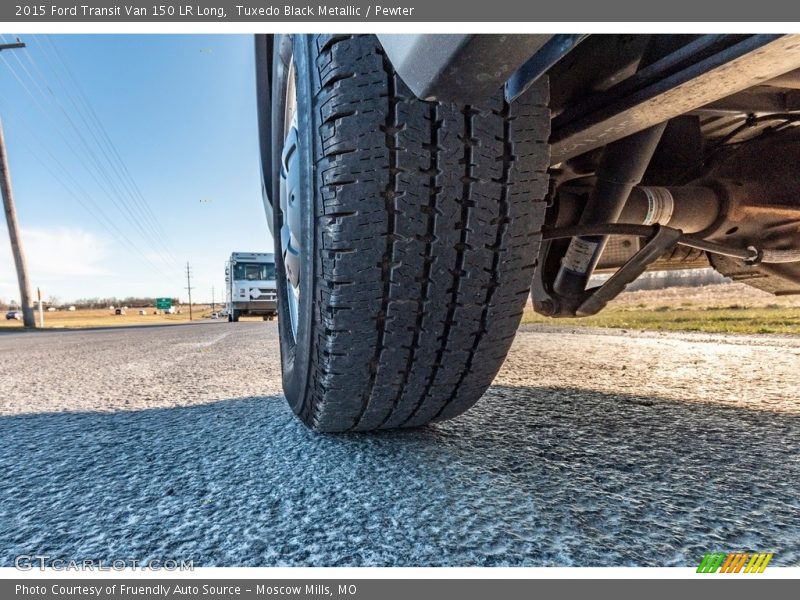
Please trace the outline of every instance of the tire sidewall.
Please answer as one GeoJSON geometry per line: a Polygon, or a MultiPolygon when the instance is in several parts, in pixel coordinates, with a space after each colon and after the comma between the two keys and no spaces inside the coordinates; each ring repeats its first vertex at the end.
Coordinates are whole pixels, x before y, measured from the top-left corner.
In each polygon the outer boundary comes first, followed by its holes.
{"type": "Polygon", "coordinates": [[[274,49],[271,123],[273,170],[272,207],[277,289],[279,298],[278,315],[283,389],[288,402],[293,411],[302,417],[307,408],[308,381],[311,363],[311,346],[313,323],[313,301],[315,274],[315,249],[313,229],[314,201],[313,142],[311,117],[312,77],[309,47],[304,35],[276,35],[274,49]],[[302,218],[300,240],[300,250],[305,259],[301,263],[301,281],[298,311],[297,336],[293,336],[288,308],[288,287],[283,259],[280,235],[283,219],[280,203],[280,164],[282,152],[287,69],[291,58],[295,63],[297,100],[298,136],[299,140],[298,157],[301,174],[302,193],[300,198],[302,218]]]}

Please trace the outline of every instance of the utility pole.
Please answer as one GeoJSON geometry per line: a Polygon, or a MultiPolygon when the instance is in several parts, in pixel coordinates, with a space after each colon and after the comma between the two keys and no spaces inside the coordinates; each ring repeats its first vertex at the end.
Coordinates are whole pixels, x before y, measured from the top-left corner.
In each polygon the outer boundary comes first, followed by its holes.
{"type": "Polygon", "coordinates": [[[41,289],[37,288],[38,307],[39,313],[39,327],[44,329],[44,316],[42,298],[41,289]]]}
{"type": "MultiPolygon", "coordinates": [[[[2,195],[8,231],[17,274],[20,293],[20,301],[23,317],[23,323],[26,328],[34,328],[35,324],[27,266],[22,243],[13,195],[2,121],[0,119],[0,191],[2,195]]],[[[18,41],[11,44],[0,44],[0,51],[25,47],[24,43],[18,41]]]]}
{"type": "Polygon", "coordinates": [[[12,189],[2,122],[0,120],[0,190],[2,194],[8,231],[17,274],[20,293],[20,303],[23,315],[24,326],[29,328],[35,327],[29,280],[26,261],[21,238],[12,189]]]}
{"type": "Polygon", "coordinates": [[[186,265],[187,282],[187,286],[186,288],[188,292],[189,304],[189,311],[190,321],[193,320],[192,306],[191,289],[192,291],[191,282],[191,274],[190,265],[188,261],[186,265]]]}

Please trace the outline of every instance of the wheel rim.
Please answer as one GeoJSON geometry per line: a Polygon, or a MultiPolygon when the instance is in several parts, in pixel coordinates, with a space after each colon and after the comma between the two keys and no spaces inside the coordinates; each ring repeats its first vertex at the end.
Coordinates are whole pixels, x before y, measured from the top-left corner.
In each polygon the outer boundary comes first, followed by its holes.
{"type": "Polygon", "coordinates": [[[287,72],[283,134],[283,145],[280,169],[280,205],[283,216],[283,221],[280,233],[282,254],[287,287],[286,300],[293,339],[297,339],[303,257],[300,249],[301,231],[300,197],[301,189],[300,163],[298,149],[299,141],[297,115],[297,101],[294,60],[291,60],[287,72]]]}

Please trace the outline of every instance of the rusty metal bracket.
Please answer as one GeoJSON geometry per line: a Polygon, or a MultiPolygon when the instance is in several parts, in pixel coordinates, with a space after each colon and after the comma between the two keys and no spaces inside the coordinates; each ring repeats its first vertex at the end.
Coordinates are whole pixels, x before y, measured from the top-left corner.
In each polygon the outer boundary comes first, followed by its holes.
{"type": "Polygon", "coordinates": [[[677,229],[658,225],[654,227],[655,232],[641,249],[600,286],[587,291],[588,295],[576,311],[576,316],[581,317],[594,315],[604,308],[607,304],[625,290],[627,286],[644,273],[648,266],[677,244],[683,233],[677,229]]]}

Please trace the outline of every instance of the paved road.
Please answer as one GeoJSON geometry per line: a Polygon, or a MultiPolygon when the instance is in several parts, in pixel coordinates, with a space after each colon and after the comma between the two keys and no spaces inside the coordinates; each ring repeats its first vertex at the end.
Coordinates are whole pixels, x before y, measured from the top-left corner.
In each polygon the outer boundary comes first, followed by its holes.
{"type": "Polygon", "coordinates": [[[0,335],[0,565],[11,565],[16,554],[47,554],[62,558],[193,559],[197,565],[694,565],[707,550],[774,550],[774,564],[800,564],[800,339],[582,331],[523,328],[501,374],[479,405],[460,419],[423,429],[374,435],[325,436],[312,434],[293,418],[280,393],[275,323],[241,322],[121,330],[0,335]]]}

